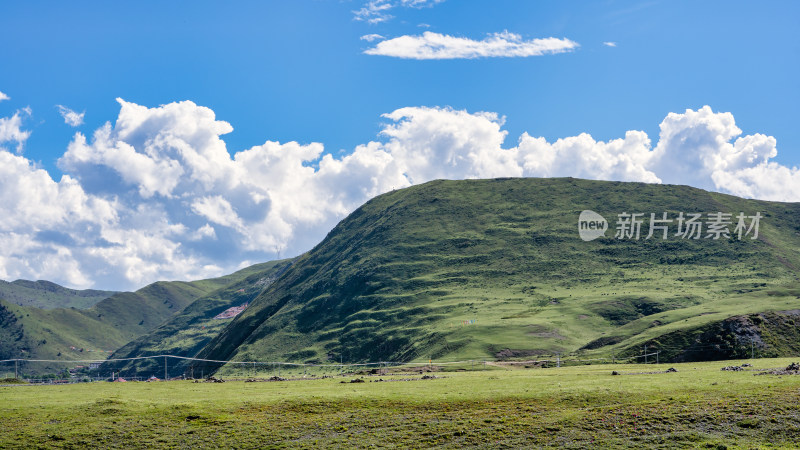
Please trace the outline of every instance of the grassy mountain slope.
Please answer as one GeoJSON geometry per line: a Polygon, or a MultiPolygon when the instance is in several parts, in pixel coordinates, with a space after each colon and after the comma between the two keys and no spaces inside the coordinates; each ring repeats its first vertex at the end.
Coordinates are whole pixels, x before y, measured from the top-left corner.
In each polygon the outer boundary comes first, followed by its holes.
{"type": "Polygon", "coordinates": [[[112,291],[88,290],[77,290],[64,287],[52,282],[41,280],[37,281],[19,280],[8,282],[0,280],[0,298],[12,303],[24,306],[31,306],[44,309],[65,308],[75,307],[81,309],[86,309],[117,293],[112,291]]]}
{"type": "MultiPolygon", "coordinates": [[[[291,266],[292,260],[280,260],[259,265],[259,270],[246,277],[213,292],[195,301],[158,327],[123,346],[113,353],[112,358],[121,358],[165,354],[180,356],[193,356],[199,351],[228,324],[231,319],[214,319],[214,317],[229,308],[251,302],[255,298],[291,266]]],[[[163,369],[157,370],[160,361],[150,360],[140,360],[124,363],[106,363],[100,371],[107,372],[113,370],[128,374],[135,371],[144,374],[163,373],[163,369]]],[[[172,371],[176,374],[183,372],[183,364],[173,363],[172,371]]]]}
{"type": "Polygon", "coordinates": [[[344,220],[313,250],[297,259],[293,266],[199,353],[209,359],[323,361],[426,360],[430,358],[498,358],[580,351],[589,354],[622,352],[670,332],[698,327],[736,315],[797,308],[800,302],[793,293],[800,285],[800,204],[747,200],[684,186],[578,180],[569,178],[436,181],[384,194],[366,203],[344,220]],[[679,239],[621,240],[613,238],[617,213],[645,213],[643,236],[647,234],[650,213],[668,212],[673,219],[680,212],[763,214],[758,239],[679,239]],[[607,236],[587,243],[578,238],[577,219],[583,209],[595,210],[609,221],[607,236]]]}
{"type": "Polygon", "coordinates": [[[24,331],[15,314],[6,307],[6,303],[0,300],[0,360],[3,360],[17,357],[21,351],[29,347],[30,345],[25,338],[24,331]]]}
{"type": "MultiPolygon", "coordinates": [[[[0,336],[0,350],[9,357],[21,357],[31,359],[104,359],[112,351],[151,330],[198,298],[229,284],[258,272],[269,263],[252,266],[225,277],[191,282],[156,282],[137,291],[118,293],[85,310],[74,308],[43,309],[27,306],[22,306],[0,301],[8,321],[19,328],[14,334],[14,340],[0,336]]],[[[43,365],[33,366],[29,369],[41,371],[47,368],[43,365]]]]}

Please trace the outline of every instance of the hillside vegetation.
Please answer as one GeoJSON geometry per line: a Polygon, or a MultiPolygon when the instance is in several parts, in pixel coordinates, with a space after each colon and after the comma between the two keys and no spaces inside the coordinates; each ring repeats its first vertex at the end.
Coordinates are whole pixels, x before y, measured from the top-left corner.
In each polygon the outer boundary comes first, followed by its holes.
{"type": "MultiPolygon", "coordinates": [[[[188,282],[156,282],[137,291],[117,293],[87,309],[69,308],[43,309],[13,304],[0,300],[0,320],[11,325],[0,334],[0,352],[5,358],[46,359],[74,360],[79,359],[104,359],[114,350],[148,332],[179,312],[195,300],[261,270],[266,264],[259,264],[220,278],[188,282]]],[[[26,370],[40,372],[49,370],[50,366],[38,364],[26,366],[26,370]]],[[[53,368],[63,368],[63,365],[54,364],[53,368]]]]}
{"type": "Polygon", "coordinates": [[[52,282],[41,280],[37,281],[21,280],[10,282],[0,280],[0,299],[23,306],[31,306],[43,309],[66,308],[74,307],[80,309],[86,309],[115,294],[115,291],[88,290],[77,290],[64,287],[52,282]]]}
{"type": "MultiPolygon", "coordinates": [[[[231,319],[214,319],[217,315],[229,308],[249,303],[291,266],[291,260],[280,260],[259,265],[258,270],[246,277],[196,300],[179,313],[173,316],[156,328],[121,347],[110,358],[127,358],[167,354],[178,356],[193,356],[199,351],[229,323],[231,319]]],[[[119,362],[107,363],[101,369],[101,373],[115,371],[130,374],[134,372],[146,375],[163,373],[163,366],[159,366],[161,361],[151,360],[136,360],[123,363],[119,362]]],[[[175,375],[182,373],[186,370],[186,364],[173,364],[170,371],[175,375]]]]}
{"type": "MultiPolygon", "coordinates": [[[[748,200],[684,186],[563,179],[527,179],[434,181],[381,195],[362,206],[336,226],[318,246],[303,256],[198,354],[208,359],[315,362],[338,361],[425,361],[429,359],[524,358],[561,353],[606,356],[639,354],[646,343],[656,344],[659,337],[680,331],[695,330],[734,316],[800,309],[798,269],[800,261],[800,204],[748,200]],[[677,237],[646,239],[651,212],[660,217],[666,211],[673,220],[680,213],[729,213],[762,214],[758,238],[684,239],[677,237]],[[578,235],[578,217],[582,210],[594,210],[610,222],[606,237],[585,243],[578,235]],[[618,213],[645,213],[641,240],[613,238],[618,213]]],[[[768,343],[762,340],[753,351],[767,351],[768,343]]],[[[735,344],[750,349],[749,341],[735,344]]],[[[678,229],[673,222],[670,235],[678,229]]]]}

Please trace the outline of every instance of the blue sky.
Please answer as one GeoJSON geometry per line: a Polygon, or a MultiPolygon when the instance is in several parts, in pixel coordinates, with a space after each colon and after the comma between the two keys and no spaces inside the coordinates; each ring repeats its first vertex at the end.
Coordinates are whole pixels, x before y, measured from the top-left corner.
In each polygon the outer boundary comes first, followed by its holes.
{"type": "Polygon", "coordinates": [[[0,278],[45,278],[76,287],[133,288],[155,280],[219,275],[245,264],[306,251],[345,215],[374,194],[430,179],[499,176],[580,176],[586,178],[678,183],[749,197],[800,201],[800,129],[796,125],[800,91],[800,35],[795,24],[800,7],[796,2],[559,2],[448,0],[299,0],[282,2],[2,2],[0,10],[0,100],[0,152],[5,152],[2,206],[15,219],[0,227],[0,278]],[[214,163],[245,181],[227,184],[209,173],[214,163]],[[271,182],[241,166],[247,158],[260,159],[271,182]],[[203,155],[205,166],[195,164],[175,139],[203,155]],[[108,122],[110,135],[101,143],[92,136],[108,122]],[[601,168],[596,161],[611,159],[615,164],[601,168]],[[209,137],[196,129],[217,130],[209,137]],[[29,214],[27,207],[50,213],[29,214]]]}

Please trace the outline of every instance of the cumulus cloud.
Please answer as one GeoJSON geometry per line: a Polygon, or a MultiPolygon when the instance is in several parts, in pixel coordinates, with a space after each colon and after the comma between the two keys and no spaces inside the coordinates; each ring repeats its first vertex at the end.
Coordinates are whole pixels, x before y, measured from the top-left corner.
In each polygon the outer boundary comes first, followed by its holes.
{"type": "Polygon", "coordinates": [[[521,36],[507,31],[492,34],[481,40],[475,40],[427,31],[420,35],[406,35],[382,41],[375,46],[364,51],[365,54],[388,56],[409,59],[425,60],[430,59],[469,59],[491,57],[527,57],[561,53],[570,51],[578,47],[577,43],[565,38],[556,38],[552,37],[539,39],[523,40],[521,36]]]}
{"type": "Polygon", "coordinates": [[[649,164],[661,177],[665,183],[686,184],[701,188],[726,192],[745,197],[784,201],[800,201],[800,173],[798,169],[782,166],[770,160],[777,155],[777,142],[774,137],[758,134],[743,136],[731,113],[716,113],[707,105],[695,111],[687,109],[683,114],[671,113],[661,122],[658,142],[649,164]]]}
{"type": "Polygon", "coordinates": [[[399,109],[383,116],[394,121],[383,129],[382,134],[390,138],[382,147],[388,153],[404,173],[410,183],[414,184],[440,178],[487,178],[503,176],[522,176],[522,169],[515,160],[514,151],[502,149],[501,145],[508,132],[500,129],[504,120],[493,113],[471,113],[444,108],[409,107],[399,109]]]}
{"type": "Polygon", "coordinates": [[[1,91],[0,92],[0,102],[5,100],[9,100],[10,98],[9,96],[1,91]]]}
{"type": "Polygon", "coordinates": [[[647,167],[651,156],[650,141],[646,134],[640,131],[628,131],[624,138],[612,140],[607,142],[595,141],[589,134],[583,133],[578,136],[559,139],[552,144],[541,138],[534,138],[525,133],[521,136],[517,149],[517,158],[524,170],[523,176],[550,177],[558,177],[569,176],[581,178],[657,183],[661,181],[659,177],[647,167]]]}
{"type": "Polygon", "coordinates": [[[608,41],[604,42],[603,41],[603,45],[609,47],[615,47],[617,46],[616,42],[608,41]]]}
{"type": "Polygon", "coordinates": [[[4,278],[23,276],[63,280],[75,286],[88,287],[91,282],[70,248],[79,240],[86,239],[84,231],[94,226],[112,223],[117,219],[115,209],[110,202],[87,196],[76,180],[66,175],[59,182],[55,182],[46,171],[36,168],[24,157],[0,150],[0,207],[4,212],[4,217],[0,224],[0,245],[3,250],[3,266],[0,270],[4,278]],[[63,268],[63,273],[58,273],[59,267],[63,268]]]}
{"type": "Polygon", "coordinates": [[[629,131],[617,139],[599,142],[586,133],[551,141],[524,133],[513,144],[505,146],[504,118],[492,112],[473,112],[437,107],[404,107],[386,114],[380,138],[358,146],[349,154],[338,157],[325,153],[322,143],[268,142],[231,154],[222,137],[233,130],[230,124],[217,119],[212,110],[186,101],[149,108],[119,99],[120,111],[117,121],[98,128],[90,138],[77,132],[58,164],[65,174],[59,182],[20,155],[0,150],[0,205],[5,215],[0,224],[0,278],[45,278],[77,287],[134,288],[159,279],[195,279],[228,273],[241,267],[242,261],[260,261],[299,254],[317,244],[336,223],[368,199],[385,192],[439,178],[459,179],[510,176],[575,176],[580,178],[688,184],[747,197],[800,201],[800,170],[776,164],[777,144],[774,138],[760,134],[743,136],[730,113],[713,112],[709,107],[666,115],[655,147],[643,131],[629,131]]]}
{"type": "Polygon", "coordinates": [[[21,153],[24,147],[25,142],[29,137],[31,132],[26,130],[22,130],[22,120],[23,116],[30,116],[31,112],[29,108],[27,108],[17,112],[11,117],[0,118],[0,152],[3,149],[2,144],[10,142],[16,143],[16,149],[17,153],[21,153]]]}
{"type": "Polygon", "coordinates": [[[204,217],[217,224],[236,229],[238,232],[244,229],[242,221],[230,203],[224,198],[220,196],[210,196],[194,200],[191,206],[193,211],[197,214],[204,217]]]}
{"type": "Polygon", "coordinates": [[[74,127],[78,127],[84,123],[84,118],[85,112],[78,113],[62,105],[55,105],[58,109],[66,124],[74,127]]]}

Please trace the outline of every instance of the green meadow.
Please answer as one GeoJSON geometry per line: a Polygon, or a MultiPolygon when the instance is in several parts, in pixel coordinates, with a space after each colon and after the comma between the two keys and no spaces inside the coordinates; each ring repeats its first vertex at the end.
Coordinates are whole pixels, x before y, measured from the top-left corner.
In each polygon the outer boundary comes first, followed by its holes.
{"type": "MultiPolygon", "coordinates": [[[[228,381],[224,383],[164,382],[95,383],[43,386],[17,385],[0,387],[0,448],[65,448],[88,447],[119,448],[377,448],[390,447],[413,448],[505,448],[538,447],[585,448],[795,448],[800,439],[800,375],[756,375],[765,369],[784,368],[792,359],[759,359],[736,361],[650,365],[599,365],[538,369],[485,365],[469,370],[454,368],[421,373],[409,370],[384,374],[341,374],[327,378],[264,382],[228,381]],[[743,371],[720,371],[723,366],[753,363],[743,371]]],[[[262,380],[273,373],[261,373],[262,380]]]]}

